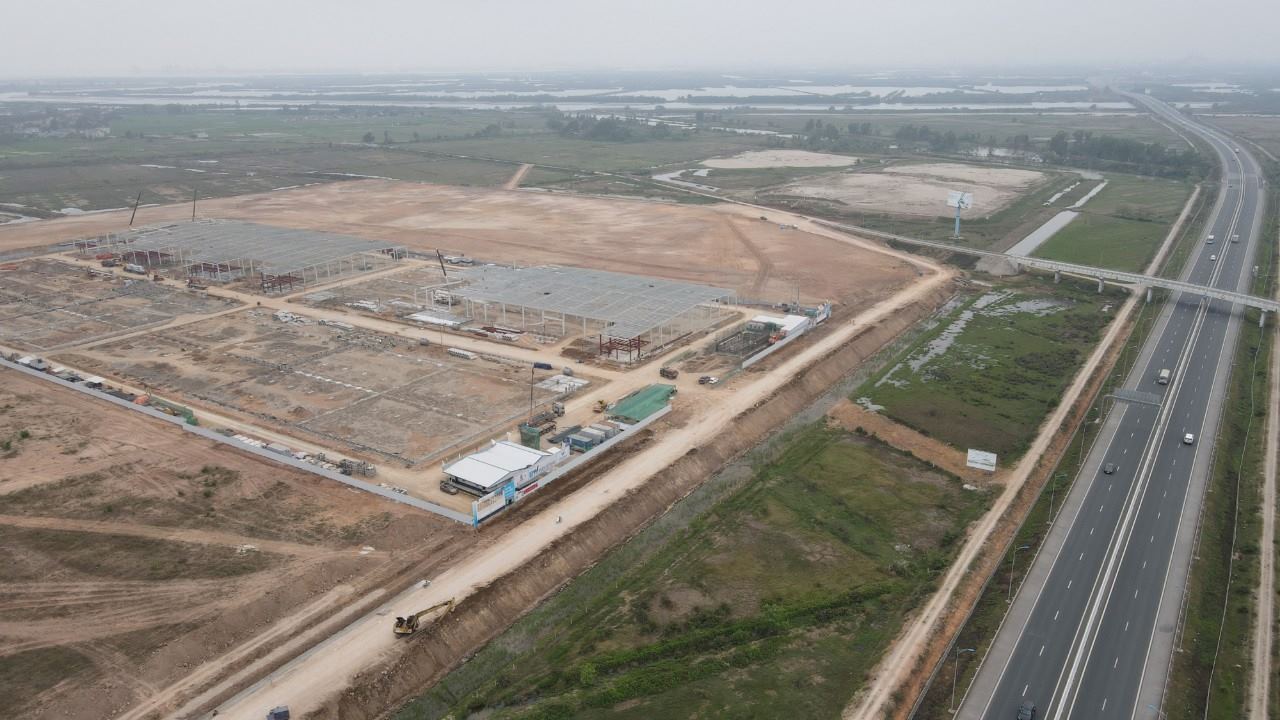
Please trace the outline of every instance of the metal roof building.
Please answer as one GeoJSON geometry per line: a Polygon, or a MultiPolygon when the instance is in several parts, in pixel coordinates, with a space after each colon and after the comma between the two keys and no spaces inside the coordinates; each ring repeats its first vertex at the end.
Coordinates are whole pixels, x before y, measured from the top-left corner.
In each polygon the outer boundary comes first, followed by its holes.
{"type": "Polygon", "coordinates": [[[568,449],[556,448],[550,451],[536,450],[507,440],[493,442],[487,448],[444,466],[444,473],[455,484],[468,492],[478,495],[485,495],[509,480],[514,480],[517,487],[537,477],[568,457],[568,449]]]}
{"type": "Polygon", "coordinates": [[[403,247],[336,233],[280,227],[242,221],[205,219],[197,221],[147,226],[95,239],[92,247],[106,249],[122,257],[125,262],[138,264],[148,268],[182,268],[187,276],[224,281],[260,275],[265,290],[279,289],[283,285],[303,285],[323,279],[382,267],[406,255],[403,247]]]}
{"type": "Polygon", "coordinates": [[[637,275],[570,267],[545,266],[525,268],[487,266],[468,272],[468,284],[451,292],[463,299],[463,311],[473,319],[516,326],[545,335],[561,336],[576,332],[599,336],[602,354],[627,352],[630,361],[647,346],[655,348],[683,335],[715,323],[735,294],[729,289],[637,275]]]}

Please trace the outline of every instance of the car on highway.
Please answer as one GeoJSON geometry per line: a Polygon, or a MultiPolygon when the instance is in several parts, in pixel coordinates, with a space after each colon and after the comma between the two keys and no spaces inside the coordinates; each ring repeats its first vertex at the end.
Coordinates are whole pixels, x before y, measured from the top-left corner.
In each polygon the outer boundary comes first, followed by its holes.
{"type": "Polygon", "coordinates": [[[1190,445],[1194,443],[1195,437],[1193,433],[1185,433],[1183,440],[1183,444],[1190,445]]]}
{"type": "Polygon", "coordinates": [[[1017,715],[1017,720],[1034,720],[1035,717],[1036,707],[1031,701],[1025,701],[1020,705],[1017,715]]]}
{"type": "Polygon", "coordinates": [[[1209,244],[1214,244],[1215,242],[1215,235],[1211,234],[1206,237],[1206,243],[1209,244]]]}
{"type": "Polygon", "coordinates": [[[1215,262],[1217,259],[1217,258],[1216,254],[1211,254],[1210,259],[1211,262],[1215,262]]]}
{"type": "Polygon", "coordinates": [[[1113,463],[1106,463],[1103,468],[1102,472],[1106,475],[1110,475],[1114,474],[1117,468],[1113,463]]]}
{"type": "Polygon", "coordinates": [[[1232,234],[1230,240],[1233,243],[1238,243],[1239,241],[1239,235],[1237,234],[1232,234]]]}

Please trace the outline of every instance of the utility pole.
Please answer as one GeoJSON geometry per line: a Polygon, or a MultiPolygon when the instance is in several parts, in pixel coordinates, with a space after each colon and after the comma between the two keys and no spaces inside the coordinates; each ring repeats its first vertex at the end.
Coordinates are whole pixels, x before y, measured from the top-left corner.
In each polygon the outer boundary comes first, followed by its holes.
{"type": "Polygon", "coordinates": [[[140,201],[142,191],[140,190],[135,201],[129,223],[130,228],[133,224],[140,201]]]}

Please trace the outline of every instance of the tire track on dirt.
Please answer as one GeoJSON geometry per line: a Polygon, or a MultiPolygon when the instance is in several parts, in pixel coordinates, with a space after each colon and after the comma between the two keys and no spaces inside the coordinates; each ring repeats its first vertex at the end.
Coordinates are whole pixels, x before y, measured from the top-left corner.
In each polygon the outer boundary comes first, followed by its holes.
{"type": "Polygon", "coordinates": [[[756,299],[763,297],[763,292],[774,267],[773,263],[763,251],[746,235],[732,218],[726,217],[725,224],[733,235],[746,249],[756,261],[757,267],[756,274],[750,289],[751,295],[756,299]]]}

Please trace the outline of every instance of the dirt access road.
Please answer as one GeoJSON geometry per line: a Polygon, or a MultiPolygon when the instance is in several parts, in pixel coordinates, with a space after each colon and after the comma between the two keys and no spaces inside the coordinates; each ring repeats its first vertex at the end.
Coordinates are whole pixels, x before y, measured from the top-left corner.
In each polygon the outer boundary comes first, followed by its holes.
{"type": "MultiPolygon", "coordinates": [[[[218,718],[259,720],[267,708],[286,703],[299,715],[316,708],[347,687],[354,674],[394,657],[399,649],[388,627],[389,619],[450,598],[463,602],[472,592],[537,556],[541,549],[567,534],[633,488],[638,488],[668,465],[721,432],[740,414],[765,398],[816,361],[868,327],[906,305],[928,295],[952,280],[955,274],[924,259],[898,253],[863,240],[823,232],[850,246],[889,256],[916,269],[922,279],[833,328],[829,334],[779,364],[775,370],[750,379],[687,425],[685,431],[663,434],[652,446],[525,522],[464,561],[431,579],[430,586],[413,588],[347,627],[218,707],[218,718]]],[[[233,674],[229,679],[195,697],[171,715],[189,716],[226,691],[262,675],[261,663],[254,663],[233,674]]],[[[180,682],[162,691],[124,717],[139,719],[167,710],[201,685],[197,682],[180,682]]],[[[202,677],[224,668],[201,668],[202,677]]]]}

